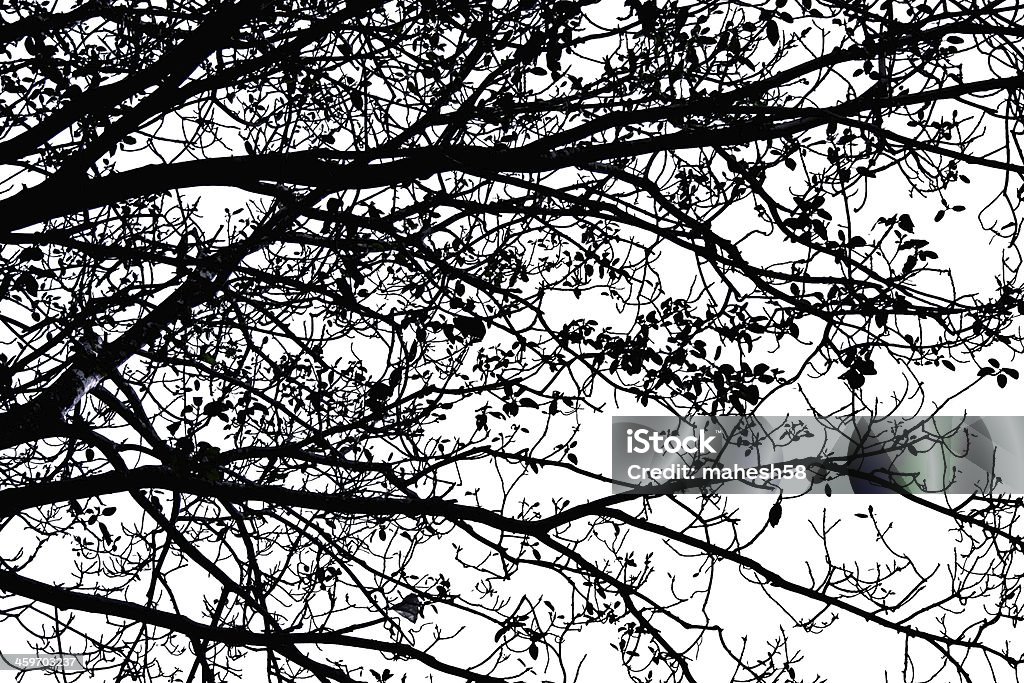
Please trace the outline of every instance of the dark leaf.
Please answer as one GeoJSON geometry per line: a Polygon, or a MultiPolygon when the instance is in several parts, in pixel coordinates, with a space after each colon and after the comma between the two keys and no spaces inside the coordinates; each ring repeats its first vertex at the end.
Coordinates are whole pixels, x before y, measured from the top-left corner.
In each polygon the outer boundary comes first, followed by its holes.
{"type": "Polygon", "coordinates": [[[864,376],[859,372],[851,368],[842,374],[839,378],[846,380],[851,389],[855,390],[860,388],[865,384],[864,376]]]}
{"type": "Polygon", "coordinates": [[[479,340],[483,338],[486,332],[486,325],[482,319],[474,317],[468,317],[460,316],[453,319],[453,325],[459,332],[468,337],[479,340]]]}
{"type": "Polygon", "coordinates": [[[15,288],[20,289],[34,298],[38,293],[39,286],[35,278],[28,273],[21,273],[14,281],[15,288]]]}
{"type": "Polygon", "coordinates": [[[421,605],[421,601],[418,595],[411,593],[390,608],[404,618],[415,624],[420,614],[421,605]]]}
{"type": "Polygon", "coordinates": [[[37,246],[31,246],[21,251],[19,255],[19,261],[38,261],[43,259],[44,255],[41,249],[37,246]]]}

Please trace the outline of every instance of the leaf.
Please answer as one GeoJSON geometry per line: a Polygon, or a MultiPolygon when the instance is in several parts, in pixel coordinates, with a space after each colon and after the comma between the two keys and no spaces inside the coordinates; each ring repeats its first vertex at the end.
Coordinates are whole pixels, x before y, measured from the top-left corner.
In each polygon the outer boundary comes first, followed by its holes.
{"type": "Polygon", "coordinates": [[[222,401],[215,400],[205,406],[202,412],[206,415],[218,415],[223,413],[228,408],[222,401]]]}
{"type": "Polygon", "coordinates": [[[20,261],[38,261],[43,259],[44,255],[41,249],[37,246],[31,246],[21,251],[18,257],[20,261]]]}
{"type": "Polygon", "coordinates": [[[366,398],[366,405],[369,410],[375,413],[382,411],[387,404],[389,399],[393,392],[393,388],[388,383],[382,382],[374,382],[367,387],[366,398]]]}
{"type": "Polygon", "coordinates": [[[35,278],[28,273],[23,273],[14,280],[13,287],[20,289],[34,298],[38,293],[39,286],[35,278]]]}
{"type": "Polygon", "coordinates": [[[865,384],[864,376],[859,372],[851,368],[841,375],[840,378],[846,380],[851,389],[855,390],[860,388],[865,384]]]}
{"type": "Polygon", "coordinates": [[[898,220],[898,224],[899,228],[905,231],[909,232],[913,232],[914,224],[912,218],[907,214],[901,214],[898,220]]]}
{"type": "Polygon", "coordinates": [[[414,593],[411,593],[390,608],[404,618],[414,623],[418,620],[421,604],[419,596],[414,593]]]}
{"type": "Polygon", "coordinates": [[[912,249],[916,249],[924,246],[928,244],[928,240],[914,239],[904,241],[898,248],[898,251],[908,250],[912,249]]]}
{"type": "Polygon", "coordinates": [[[758,386],[753,384],[742,387],[739,391],[740,396],[745,402],[753,404],[759,400],[760,396],[760,390],[758,386]]]}
{"type": "Polygon", "coordinates": [[[479,340],[483,338],[486,332],[486,325],[482,319],[474,317],[457,316],[453,320],[453,324],[455,328],[465,336],[479,340]]]}
{"type": "Polygon", "coordinates": [[[778,45],[780,38],[780,33],[778,24],[771,18],[767,23],[767,35],[768,39],[772,45],[778,45]]]}
{"type": "Polygon", "coordinates": [[[536,660],[539,655],[539,649],[538,644],[534,643],[530,645],[529,654],[532,659],[536,660]]]}
{"type": "Polygon", "coordinates": [[[768,520],[769,524],[773,527],[777,526],[781,518],[782,513],[781,500],[777,500],[769,511],[768,520]]]}

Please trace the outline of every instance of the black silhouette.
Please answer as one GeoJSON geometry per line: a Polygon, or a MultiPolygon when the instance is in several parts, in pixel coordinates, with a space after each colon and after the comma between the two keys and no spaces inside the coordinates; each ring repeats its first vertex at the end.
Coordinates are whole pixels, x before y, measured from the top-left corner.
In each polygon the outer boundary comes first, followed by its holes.
{"type": "Polygon", "coordinates": [[[579,638],[621,663],[605,681],[821,681],[852,672],[844,659],[826,671],[802,655],[829,624],[901,640],[907,657],[892,666],[945,681],[991,680],[1021,667],[1019,499],[982,493],[964,502],[909,495],[899,499],[951,530],[946,568],[916,561],[878,505],[838,523],[833,514],[798,525],[799,512],[770,495],[739,503],[650,492],[611,495],[596,436],[578,433],[577,417],[620,399],[679,413],[751,413],[777,394],[844,413],[942,406],[935,376],[964,390],[1015,392],[1023,297],[1016,242],[1021,194],[1022,9],[1012,3],[777,0],[766,2],[543,2],[250,0],[150,2],[4,2],[0,30],[0,231],[0,432],[3,528],[0,604],[7,634],[24,633],[25,648],[81,653],[96,680],[388,680],[575,680],[588,675],[579,638]],[[749,638],[724,622],[720,598],[743,584],[765,598],[758,618],[779,622],[772,640],[749,638]],[[877,555],[861,563],[840,556],[829,543],[846,529],[869,530],[877,555]],[[780,561],[798,551],[787,534],[805,535],[817,563],[794,571],[780,561]],[[962,269],[984,269],[988,276],[963,285],[962,269]],[[968,246],[996,256],[972,263],[968,246]]]}

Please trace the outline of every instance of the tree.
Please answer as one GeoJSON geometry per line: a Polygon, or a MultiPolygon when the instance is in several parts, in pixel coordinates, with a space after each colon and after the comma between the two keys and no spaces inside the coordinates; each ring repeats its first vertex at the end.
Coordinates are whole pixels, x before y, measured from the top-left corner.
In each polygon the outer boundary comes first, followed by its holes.
{"type": "Polygon", "coordinates": [[[905,493],[905,508],[928,514],[954,552],[934,572],[905,547],[881,509],[815,521],[816,564],[784,568],[776,552],[793,503],[768,497],[745,503],[660,489],[613,494],[599,458],[581,450],[580,416],[617,399],[688,414],[750,413],[783,399],[822,413],[942,409],[941,387],[966,374],[953,396],[1011,386],[1024,306],[1019,268],[1021,9],[1011,2],[786,2],[406,2],[290,0],[3,3],[0,141],[3,282],[0,286],[0,435],[4,548],[0,576],[4,629],[43,651],[85,652],[88,672],[109,680],[225,680],[258,666],[269,680],[575,680],[583,651],[613,645],[619,668],[608,680],[825,680],[804,651],[834,622],[901,640],[905,680],[976,680],[1009,674],[1023,663],[1013,629],[1021,616],[1019,499],[992,493],[949,502],[905,493]],[[717,601],[740,585],[754,591],[779,629],[763,638],[726,625],[717,601]],[[853,525],[872,536],[872,562],[845,557],[830,542],[853,525]],[[960,263],[958,245],[987,241],[995,256],[960,263]]]}

